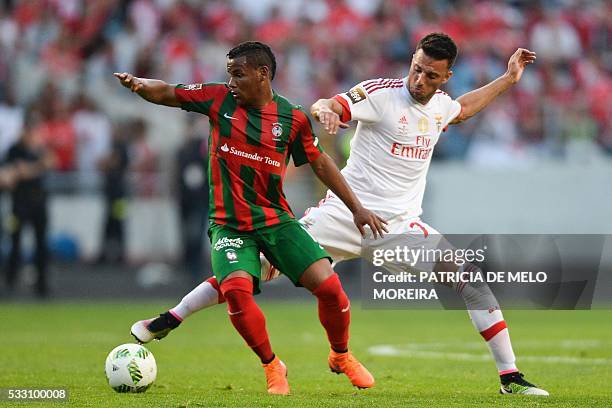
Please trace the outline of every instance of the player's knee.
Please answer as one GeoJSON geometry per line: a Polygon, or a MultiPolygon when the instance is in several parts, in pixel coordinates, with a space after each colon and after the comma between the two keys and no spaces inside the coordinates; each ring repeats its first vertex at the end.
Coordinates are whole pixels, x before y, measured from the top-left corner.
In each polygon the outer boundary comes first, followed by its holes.
{"type": "Polygon", "coordinates": [[[312,292],[324,283],[331,276],[335,274],[335,273],[331,267],[328,259],[324,258],[318,260],[308,267],[304,272],[299,280],[300,284],[310,291],[312,292]]]}
{"type": "Polygon", "coordinates": [[[234,298],[238,296],[242,296],[247,295],[252,296],[253,292],[253,284],[251,280],[247,278],[243,277],[231,277],[226,279],[221,283],[220,287],[220,293],[229,301],[234,298]]]}
{"type": "Polygon", "coordinates": [[[317,298],[324,301],[328,301],[340,303],[344,303],[348,299],[344,291],[338,276],[335,272],[331,275],[318,286],[312,292],[317,298]]]}

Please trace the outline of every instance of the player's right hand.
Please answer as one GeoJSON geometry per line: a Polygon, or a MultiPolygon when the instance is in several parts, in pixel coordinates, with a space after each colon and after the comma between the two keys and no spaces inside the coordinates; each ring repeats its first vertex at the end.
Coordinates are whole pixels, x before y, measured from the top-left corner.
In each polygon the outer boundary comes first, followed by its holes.
{"type": "Polygon", "coordinates": [[[326,106],[321,106],[317,111],[313,112],[313,117],[317,120],[323,125],[326,131],[330,134],[336,134],[339,128],[345,129],[349,127],[349,125],[341,121],[339,115],[335,112],[326,106]]]}
{"type": "Polygon", "coordinates": [[[133,92],[136,92],[143,88],[144,82],[140,78],[136,77],[129,73],[124,72],[122,73],[114,73],[113,75],[118,78],[121,84],[125,87],[129,89],[133,92]]]}
{"type": "Polygon", "coordinates": [[[373,212],[365,208],[362,207],[353,213],[354,218],[354,222],[361,234],[363,238],[367,238],[366,237],[365,225],[368,225],[372,231],[375,240],[379,235],[381,238],[385,235],[382,233],[387,233],[388,231],[386,227],[387,221],[377,215],[373,212]]]}

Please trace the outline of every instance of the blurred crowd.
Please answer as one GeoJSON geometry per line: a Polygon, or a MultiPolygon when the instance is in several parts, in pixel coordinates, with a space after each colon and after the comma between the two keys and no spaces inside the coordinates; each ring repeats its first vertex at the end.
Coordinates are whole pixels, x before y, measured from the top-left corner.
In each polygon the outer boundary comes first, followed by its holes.
{"type": "MultiPolygon", "coordinates": [[[[436,159],[464,159],[477,164],[510,165],[548,158],[586,161],[612,153],[612,132],[610,128],[612,79],[612,3],[598,0],[519,1],[329,0],[244,0],[222,1],[171,0],[3,0],[0,11],[0,157],[18,137],[26,115],[31,125],[38,127],[57,155],[59,171],[95,172],[96,161],[108,151],[117,119],[108,103],[115,97],[126,98],[125,90],[113,83],[112,71],[129,71],[139,76],[161,78],[173,84],[225,80],[225,52],[235,44],[251,38],[271,44],[278,58],[279,70],[275,85],[280,92],[306,106],[315,100],[342,91],[367,78],[406,76],[414,45],[426,33],[440,30],[453,36],[461,51],[447,90],[454,98],[495,78],[505,70],[506,60],[517,46],[529,47],[538,53],[537,65],[530,68],[519,86],[465,126],[452,129],[439,146],[436,159]]],[[[346,143],[340,138],[327,143],[336,146],[339,156],[346,155],[346,143]]],[[[168,144],[160,143],[156,151],[142,154],[168,155],[168,144]]]]}

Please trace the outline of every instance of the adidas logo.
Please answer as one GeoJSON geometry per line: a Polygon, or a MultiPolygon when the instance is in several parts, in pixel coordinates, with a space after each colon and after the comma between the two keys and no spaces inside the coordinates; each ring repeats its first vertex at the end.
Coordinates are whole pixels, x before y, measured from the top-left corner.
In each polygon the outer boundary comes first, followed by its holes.
{"type": "Polygon", "coordinates": [[[404,115],[400,118],[399,123],[402,124],[408,124],[408,121],[405,115],[404,115]]]}

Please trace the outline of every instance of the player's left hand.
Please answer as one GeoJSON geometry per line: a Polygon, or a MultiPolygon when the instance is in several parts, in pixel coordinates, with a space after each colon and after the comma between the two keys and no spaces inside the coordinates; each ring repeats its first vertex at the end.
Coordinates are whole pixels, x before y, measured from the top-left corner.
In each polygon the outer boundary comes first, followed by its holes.
{"type": "Polygon", "coordinates": [[[536,53],[529,50],[523,48],[519,48],[510,58],[508,63],[508,67],[507,74],[511,79],[514,84],[519,81],[521,77],[526,66],[535,62],[536,58],[536,53]]]}
{"type": "Polygon", "coordinates": [[[332,135],[336,134],[339,128],[344,129],[348,128],[350,126],[348,124],[341,121],[338,114],[333,111],[325,106],[321,106],[317,111],[313,113],[314,118],[322,124],[327,132],[332,135]]]}
{"type": "Polygon", "coordinates": [[[366,238],[365,224],[371,228],[375,240],[379,235],[381,238],[384,236],[383,232],[388,232],[386,227],[387,221],[378,216],[373,212],[363,207],[362,207],[353,213],[354,218],[354,222],[361,234],[363,238],[366,238]]]}

